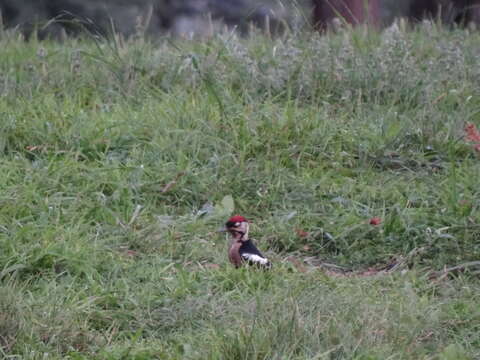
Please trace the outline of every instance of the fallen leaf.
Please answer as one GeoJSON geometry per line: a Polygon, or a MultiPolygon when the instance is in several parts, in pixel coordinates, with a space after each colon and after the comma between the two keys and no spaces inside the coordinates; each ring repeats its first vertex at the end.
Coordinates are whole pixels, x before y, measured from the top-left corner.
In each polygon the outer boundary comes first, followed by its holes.
{"type": "Polygon", "coordinates": [[[38,151],[43,151],[45,150],[47,146],[45,145],[30,145],[25,147],[26,150],[31,152],[38,151]]]}
{"type": "MultiPolygon", "coordinates": [[[[480,132],[475,125],[476,124],[470,123],[468,123],[465,127],[466,137],[465,135],[465,140],[468,141],[472,142],[479,143],[478,145],[480,145],[480,132]]],[[[477,146],[475,146],[476,151],[477,150],[477,146]]]]}
{"type": "Polygon", "coordinates": [[[217,264],[211,263],[210,263],[203,264],[204,267],[208,269],[218,269],[221,267],[217,264]]]}
{"type": "Polygon", "coordinates": [[[121,253],[121,255],[127,258],[134,258],[138,256],[140,254],[137,251],[129,249],[124,249],[121,253]]]}
{"type": "Polygon", "coordinates": [[[125,253],[125,255],[130,257],[134,257],[138,255],[138,252],[133,250],[127,250],[125,253]]]}
{"type": "Polygon", "coordinates": [[[309,245],[305,245],[304,247],[303,245],[303,250],[306,251],[310,251],[311,249],[309,245]]]}
{"type": "Polygon", "coordinates": [[[230,216],[233,212],[235,209],[234,200],[232,196],[231,195],[228,195],[224,196],[220,203],[215,204],[214,214],[217,216],[230,216]]]}
{"type": "Polygon", "coordinates": [[[309,236],[309,233],[301,229],[296,229],[296,231],[297,235],[301,238],[305,238],[309,236]]]}
{"type": "Polygon", "coordinates": [[[233,197],[230,195],[228,195],[224,197],[221,202],[222,206],[225,210],[226,212],[230,214],[233,213],[235,207],[233,197]]]}
{"type": "Polygon", "coordinates": [[[370,219],[369,224],[375,226],[380,225],[382,221],[380,217],[374,217],[370,219]]]}

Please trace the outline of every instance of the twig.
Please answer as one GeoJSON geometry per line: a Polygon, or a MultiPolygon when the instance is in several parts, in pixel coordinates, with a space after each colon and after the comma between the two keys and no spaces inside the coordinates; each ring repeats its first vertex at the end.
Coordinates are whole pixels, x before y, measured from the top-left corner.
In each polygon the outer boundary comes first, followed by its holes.
{"type": "MultiPolygon", "coordinates": [[[[478,267],[480,268],[480,261],[473,261],[447,268],[444,269],[440,271],[436,271],[431,273],[429,277],[430,279],[434,279],[443,278],[451,274],[462,272],[468,269],[478,267]]],[[[480,272],[480,271],[474,271],[473,274],[479,274],[480,272]]]]}
{"type": "Polygon", "coordinates": [[[180,178],[185,175],[185,172],[179,172],[174,179],[168,183],[162,188],[161,193],[165,193],[169,191],[170,189],[174,187],[180,178]]]}

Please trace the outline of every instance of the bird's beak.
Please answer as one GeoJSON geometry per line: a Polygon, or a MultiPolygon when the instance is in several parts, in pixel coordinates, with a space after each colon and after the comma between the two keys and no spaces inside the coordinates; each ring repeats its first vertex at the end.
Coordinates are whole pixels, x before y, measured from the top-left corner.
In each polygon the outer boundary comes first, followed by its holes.
{"type": "Polygon", "coordinates": [[[224,226],[220,228],[216,231],[220,233],[227,232],[227,228],[224,226]]]}

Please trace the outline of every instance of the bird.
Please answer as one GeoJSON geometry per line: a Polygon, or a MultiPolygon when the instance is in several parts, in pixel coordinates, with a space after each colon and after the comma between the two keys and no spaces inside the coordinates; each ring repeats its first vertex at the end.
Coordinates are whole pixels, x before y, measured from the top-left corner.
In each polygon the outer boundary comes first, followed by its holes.
{"type": "Polygon", "coordinates": [[[230,245],[228,251],[228,256],[231,263],[237,268],[238,268],[245,264],[267,269],[271,268],[271,263],[256,247],[249,237],[249,223],[246,218],[240,215],[235,215],[228,219],[222,231],[228,232],[231,238],[230,245]]]}

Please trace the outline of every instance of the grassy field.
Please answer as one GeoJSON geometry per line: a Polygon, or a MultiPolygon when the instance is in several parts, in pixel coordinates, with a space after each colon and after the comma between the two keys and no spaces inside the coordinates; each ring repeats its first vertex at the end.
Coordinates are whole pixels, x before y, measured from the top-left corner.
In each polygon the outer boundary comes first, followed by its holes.
{"type": "Polygon", "coordinates": [[[141,37],[129,40],[71,39],[60,42],[23,41],[17,32],[0,33],[0,357],[11,359],[426,359],[480,359],[480,282],[474,270],[432,278],[433,271],[480,259],[480,154],[464,136],[467,123],[480,124],[480,33],[463,30],[446,30],[427,22],[414,31],[395,26],[381,34],[360,30],[324,36],[302,31],[273,40],[260,34],[243,40],[226,33],[204,41],[164,40],[152,44],[141,37]],[[215,231],[234,212],[250,218],[257,245],[275,263],[272,271],[235,270],[227,263],[227,239],[215,231]],[[364,271],[394,263],[403,265],[387,274],[364,271]],[[340,276],[325,270],[324,262],[352,271],[340,276]],[[373,217],[381,218],[379,226],[368,223],[373,217]]]}

